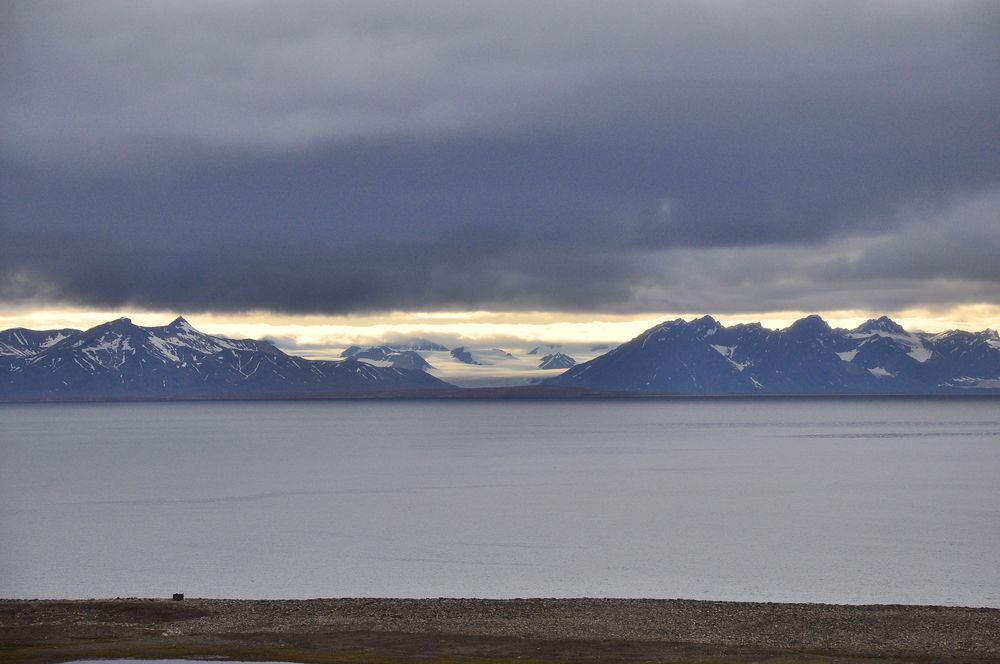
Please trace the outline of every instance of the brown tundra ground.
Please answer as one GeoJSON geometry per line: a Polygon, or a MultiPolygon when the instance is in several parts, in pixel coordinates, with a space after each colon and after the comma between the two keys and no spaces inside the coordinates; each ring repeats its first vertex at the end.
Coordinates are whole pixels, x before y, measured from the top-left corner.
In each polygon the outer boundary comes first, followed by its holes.
{"type": "Polygon", "coordinates": [[[66,601],[0,600],[0,662],[61,662],[76,659],[115,658],[164,658],[264,660],[296,662],[458,663],[545,662],[1000,662],[1000,609],[884,605],[858,606],[721,602],[676,600],[582,599],[528,599],[506,600],[450,599],[183,600],[119,599],[66,601]]]}

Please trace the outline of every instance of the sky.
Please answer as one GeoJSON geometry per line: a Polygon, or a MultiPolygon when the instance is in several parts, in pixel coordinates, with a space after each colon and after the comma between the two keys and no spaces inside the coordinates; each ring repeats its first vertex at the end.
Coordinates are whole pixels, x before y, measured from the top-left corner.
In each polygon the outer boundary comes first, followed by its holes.
{"type": "Polygon", "coordinates": [[[302,348],[420,333],[460,339],[626,340],[658,320],[710,312],[725,323],[759,320],[779,326],[812,311],[845,324],[886,313],[920,330],[998,327],[1000,314],[1000,3],[968,1],[694,2],[400,2],[114,1],[64,2],[15,0],[0,4],[0,327],[93,324],[124,314],[152,325],[182,313],[206,331],[281,339],[302,348]]]}

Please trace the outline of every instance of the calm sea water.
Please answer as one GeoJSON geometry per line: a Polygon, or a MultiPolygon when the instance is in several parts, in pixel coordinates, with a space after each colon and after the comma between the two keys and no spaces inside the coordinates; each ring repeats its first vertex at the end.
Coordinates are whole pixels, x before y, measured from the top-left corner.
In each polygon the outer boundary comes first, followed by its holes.
{"type": "Polygon", "coordinates": [[[0,405],[0,597],[97,597],[170,595],[267,598],[334,596],[611,596],[854,603],[923,603],[1000,607],[1000,401],[994,400],[703,400],[567,402],[317,402],[0,405]]]}

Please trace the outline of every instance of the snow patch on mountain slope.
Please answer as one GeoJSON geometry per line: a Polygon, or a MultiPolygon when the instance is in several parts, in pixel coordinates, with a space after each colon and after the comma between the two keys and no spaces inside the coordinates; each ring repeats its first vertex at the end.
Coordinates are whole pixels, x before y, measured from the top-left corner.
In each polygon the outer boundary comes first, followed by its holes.
{"type": "Polygon", "coordinates": [[[367,358],[360,357],[362,358],[353,358],[357,361],[371,366],[386,368],[393,367],[393,362],[389,360],[378,360],[367,358]]]}
{"type": "Polygon", "coordinates": [[[180,361],[180,357],[176,352],[176,346],[181,344],[170,344],[165,340],[155,336],[149,336],[149,343],[157,350],[161,357],[175,363],[180,361]]]}
{"type": "Polygon", "coordinates": [[[19,349],[1,342],[0,343],[0,357],[27,357],[32,354],[28,351],[19,349]]]}
{"type": "Polygon", "coordinates": [[[1000,379],[987,379],[968,377],[961,377],[954,380],[951,384],[956,387],[975,389],[1000,389],[1000,379]]]}
{"type": "Polygon", "coordinates": [[[911,349],[908,353],[909,356],[922,363],[927,362],[933,355],[932,351],[926,347],[921,339],[917,338],[912,344],[911,349]]]}
{"type": "Polygon", "coordinates": [[[105,335],[100,338],[97,344],[80,348],[81,353],[91,362],[108,368],[117,369],[125,362],[126,356],[135,352],[128,338],[119,336],[105,335]]]}
{"type": "Polygon", "coordinates": [[[713,344],[711,344],[711,347],[724,357],[741,372],[752,363],[748,362],[742,363],[734,360],[732,356],[738,346],[728,346],[713,344]]]}
{"type": "Polygon", "coordinates": [[[932,353],[931,349],[927,347],[924,341],[921,337],[914,334],[906,333],[902,334],[889,332],[879,330],[873,333],[855,332],[847,334],[850,338],[867,340],[878,336],[887,338],[895,341],[908,348],[907,354],[917,361],[923,363],[928,361],[932,357],[932,353]]]}
{"type": "Polygon", "coordinates": [[[39,344],[42,349],[47,349],[60,342],[65,339],[69,338],[71,335],[58,332],[47,338],[39,344]]]}

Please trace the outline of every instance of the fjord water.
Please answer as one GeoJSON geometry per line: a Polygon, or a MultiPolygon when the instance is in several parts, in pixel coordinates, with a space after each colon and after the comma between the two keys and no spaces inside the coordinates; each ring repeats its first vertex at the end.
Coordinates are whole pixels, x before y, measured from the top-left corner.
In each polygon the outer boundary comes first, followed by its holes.
{"type": "Polygon", "coordinates": [[[710,399],[519,402],[277,402],[0,405],[0,596],[66,598],[170,595],[264,598],[335,596],[602,596],[853,603],[910,603],[1000,607],[1000,400],[950,399],[710,399]]]}

